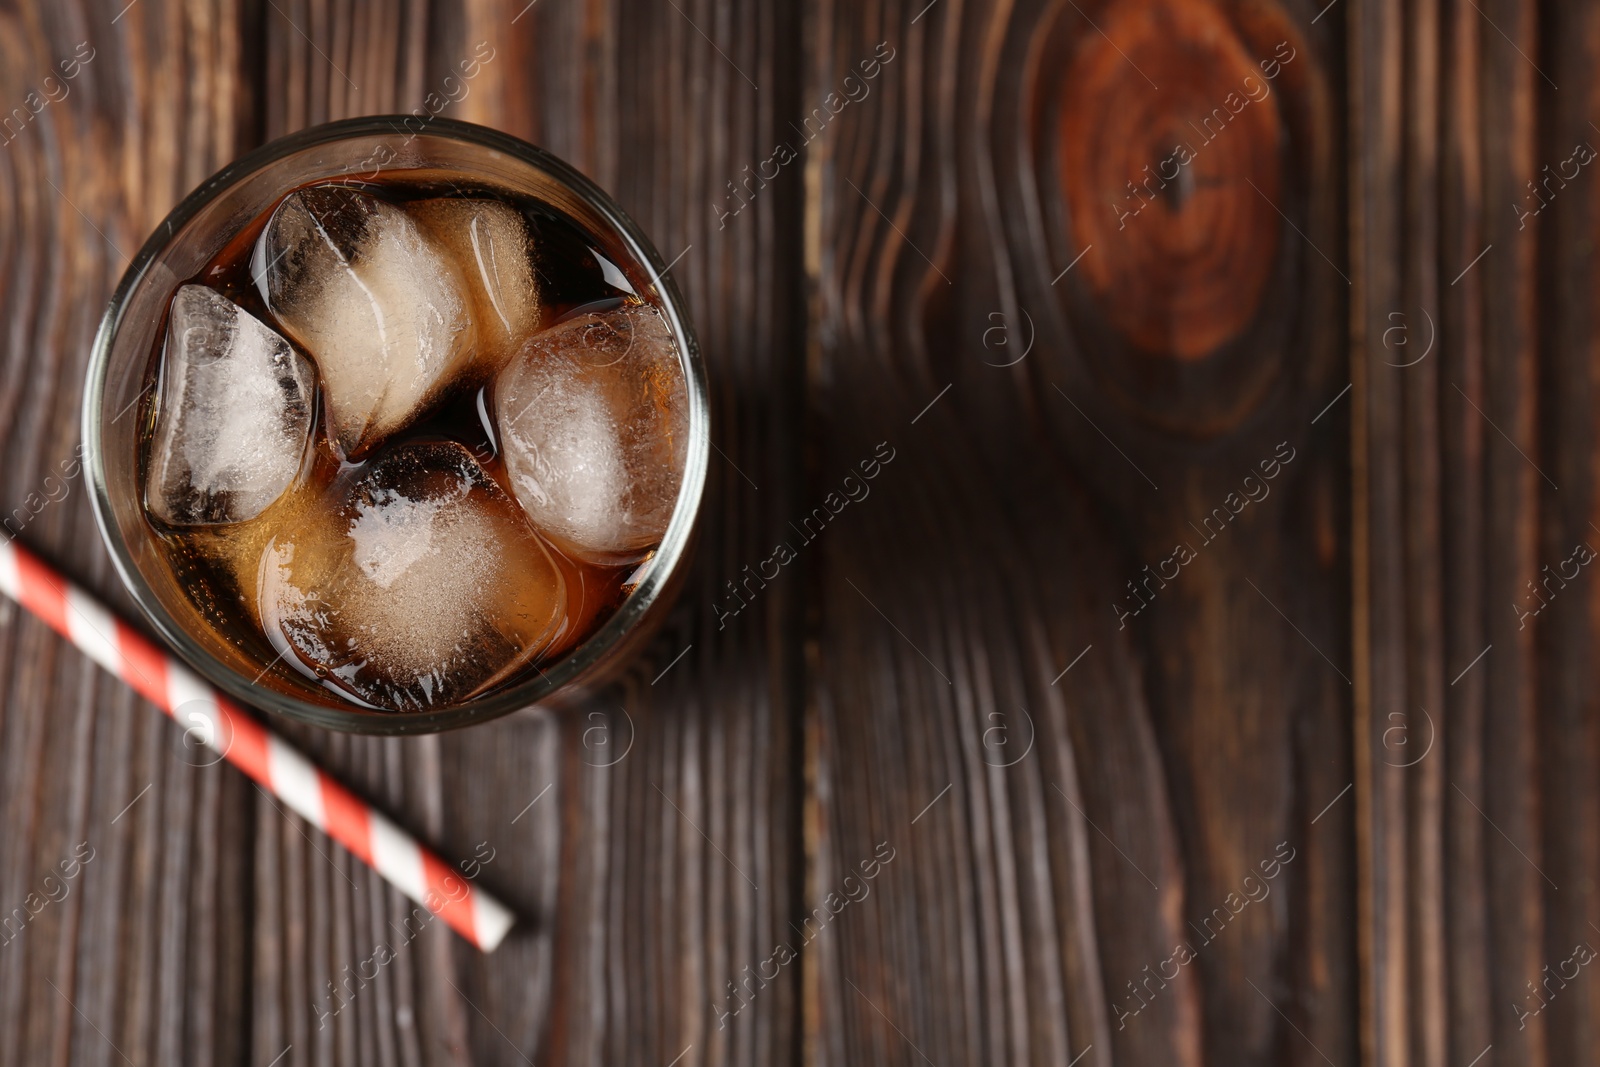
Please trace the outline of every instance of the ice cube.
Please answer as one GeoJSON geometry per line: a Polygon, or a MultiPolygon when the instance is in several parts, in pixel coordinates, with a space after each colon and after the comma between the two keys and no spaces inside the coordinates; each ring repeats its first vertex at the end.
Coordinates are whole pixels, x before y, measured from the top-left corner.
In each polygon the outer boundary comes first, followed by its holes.
{"type": "Polygon", "coordinates": [[[526,219],[510,205],[494,201],[435,199],[407,205],[410,212],[451,256],[468,283],[475,305],[478,348],[475,361],[492,371],[524,340],[538,329],[542,315],[533,261],[533,244],[526,219]]]}
{"type": "Polygon", "coordinates": [[[671,516],[686,462],[688,421],[686,388],[671,334],[660,313],[650,306],[629,306],[581,314],[530,339],[498,376],[494,390],[495,419],[513,492],[537,527],[570,554],[593,562],[616,563],[636,559],[660,540],[671,516]]]}
{"type": "Polygon", "coordinates": [[[310,351],[321,373],[332,431],[346,453],[358,453],[410,422],[471,358],[473,335],[465,283],[458,270],[404,210],[342,185],[305,188],[287,197],[270,218],[253,252],[252,275],[269,309],[291,336],[310,351]]]}
{"type": "Polygon", "coordinates": [[[316,374],[310,363],[281,336],[217,292],[200,285],[184,285],[173,298],[161,371],[161,389],[147,473],[146,498],[149,511],[160,521],[174,525],[206,525],[243,522],[259,515],[286,491],[300,471],[312,420],[316,374]]]}
{"type": "Polygon", "coordinates": [[[264,629],[280,653],[291,654],[328,684],[374,706],[396,710],[424,709],[462,701],[510,677],[566,633],[566,583],[548,551],[514,503],[485,473],[467,448],[452,442],[431,441],[400,446],[331,490],[331,510],[275,537],[260,559],[257,600],[264,629]]]}

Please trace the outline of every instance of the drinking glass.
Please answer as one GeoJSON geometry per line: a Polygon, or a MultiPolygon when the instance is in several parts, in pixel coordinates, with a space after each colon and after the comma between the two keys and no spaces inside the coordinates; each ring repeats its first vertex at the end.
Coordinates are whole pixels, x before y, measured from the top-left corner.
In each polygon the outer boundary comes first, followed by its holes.
{"type": "Polygon", "coordinates": [[[435,117],[419,130],[411,116],[374,116],[324,124],[275,140],[227,166],[183,200],[157,229],[129,266],[99,327],[89,368],[83,415],[85,458],[96,518],[117,570],[146,619],[194,669],[230,697],[256,708],[331,729],[380,734],[433,732],[485,721],[545,699],[594,687],[616,673],[655,630],[681,583],[702,497],[710,441],[709,410],[704,369],[680,293],[666,275],[663,259],[634,222],[595,184],[548,152],[503,133],[462,122],[435,117]],[[689,404],[687,459],[675,510],[656,553],[619,609],[589,637],[565,655],[515,683],[458,704],[410,713],[373,710],[348,702],[293,670],[225,637],[188,596],[173,573],[167,551],[145,515],[138,451],[144,394],[152,387],[151,358],[177,286],[195,278],[240,232],[295,187],[337,178],[357,182],[401,175],[420,181],[453,181],[537,197],[583,228],[595,246],[634,277],[639,294],[659,308],[675,337],[689,404]]]}

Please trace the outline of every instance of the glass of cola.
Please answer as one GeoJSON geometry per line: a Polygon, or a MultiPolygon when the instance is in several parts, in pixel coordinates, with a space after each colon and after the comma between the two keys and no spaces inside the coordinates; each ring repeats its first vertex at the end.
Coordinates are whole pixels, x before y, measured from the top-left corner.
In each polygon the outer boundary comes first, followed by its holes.
{"type": "Polygon", "coordinates": [[[397,117],[369,117],[315,127],[273,142],[224,169],[180,204],[130,264],[96,337],[84,408],[85,453],[98,521],[124,583],[152,625],[205,677],[238,701],[330,728],[381,733],[425,732],[473,723],[606,680],[659,623],[681,578],[700,503],[710,439],[705,374],[681,300],[652,244],[598,187],[548,153],[492,129],[436,118],[419,132],[397,117]]]}

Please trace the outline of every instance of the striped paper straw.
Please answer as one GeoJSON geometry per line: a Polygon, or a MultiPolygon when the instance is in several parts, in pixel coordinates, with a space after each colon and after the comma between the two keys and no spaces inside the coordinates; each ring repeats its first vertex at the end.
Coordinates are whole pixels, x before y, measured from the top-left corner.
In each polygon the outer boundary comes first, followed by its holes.
{"type": "Polygon", "coordinates": [[[514,922],[513,913],[336,781],[247,712],[210,687],[182,663],[136,631],[29,551],[9,540],[0,544],[0,590],[171,716],[180,708],[207,740],[207,744],[302,817],[348,849],[406,895],[424,906],[485,953],[494,950],[514,922]]]}

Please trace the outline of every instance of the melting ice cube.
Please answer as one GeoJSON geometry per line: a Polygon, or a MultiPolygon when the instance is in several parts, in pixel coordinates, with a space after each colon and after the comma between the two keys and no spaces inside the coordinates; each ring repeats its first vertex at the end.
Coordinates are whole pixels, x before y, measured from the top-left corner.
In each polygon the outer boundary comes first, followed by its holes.
{"type": "Polygon", "coordinates": [[[648,306],[626,306],[580,315],[530,339],[498,376],[494,390],[495,418],[513,491],[535,525],[571,554],[595,562],[626,562],[659,542],[671,516],[683,474],[687,449],[688,412],[685,383],[670,331],[658,311],[648,306]]]}
{"type": "Polygon", "coordinates": [[[316,377],[311,364],[282,337],[217,292],[200,285],[184,285],[173,298],[161,371],[161,389],[147,474],[146,495],[148,509],[158,520],[175,525],[238,523],[256,517],[282,495],[300,471],[312,420],[316,377]]]}
{"type": "Polygon", "coordinates": [[[287,331],[310,351],[321,372],[332,430],[346,453],[358,452],[410,422],[471,359],[473,335],[465,283],[456,267],[404,210],[347,187],[330,185],[306,188],[287,197],[270,218],[253,252],[252,274],[270,310],[287,331]]]}
{"type": "Polygon", "coordinates": [[[518,508],[459,443],[434,441],[404,445],[381,456],[348,482],[334,485],[331,516],[279,534],[267,547],[258,570],[258,601],[264,629],[280,652],[294,655],[312,672],[369,705],[398,710],[416,710],[463,701],[511,676],[565,633],[566,581],[518,508]]]}
{"type": "Polygon", "coordinates": [[[479,363],[494,368],[540,326],[541,308],[533,260],[532,238],[525,218],[508,204],[492,201],[437,199],[414,203],[407,207],[441,247],[445,248],[467,279],[475,307],[479,363]]]}

